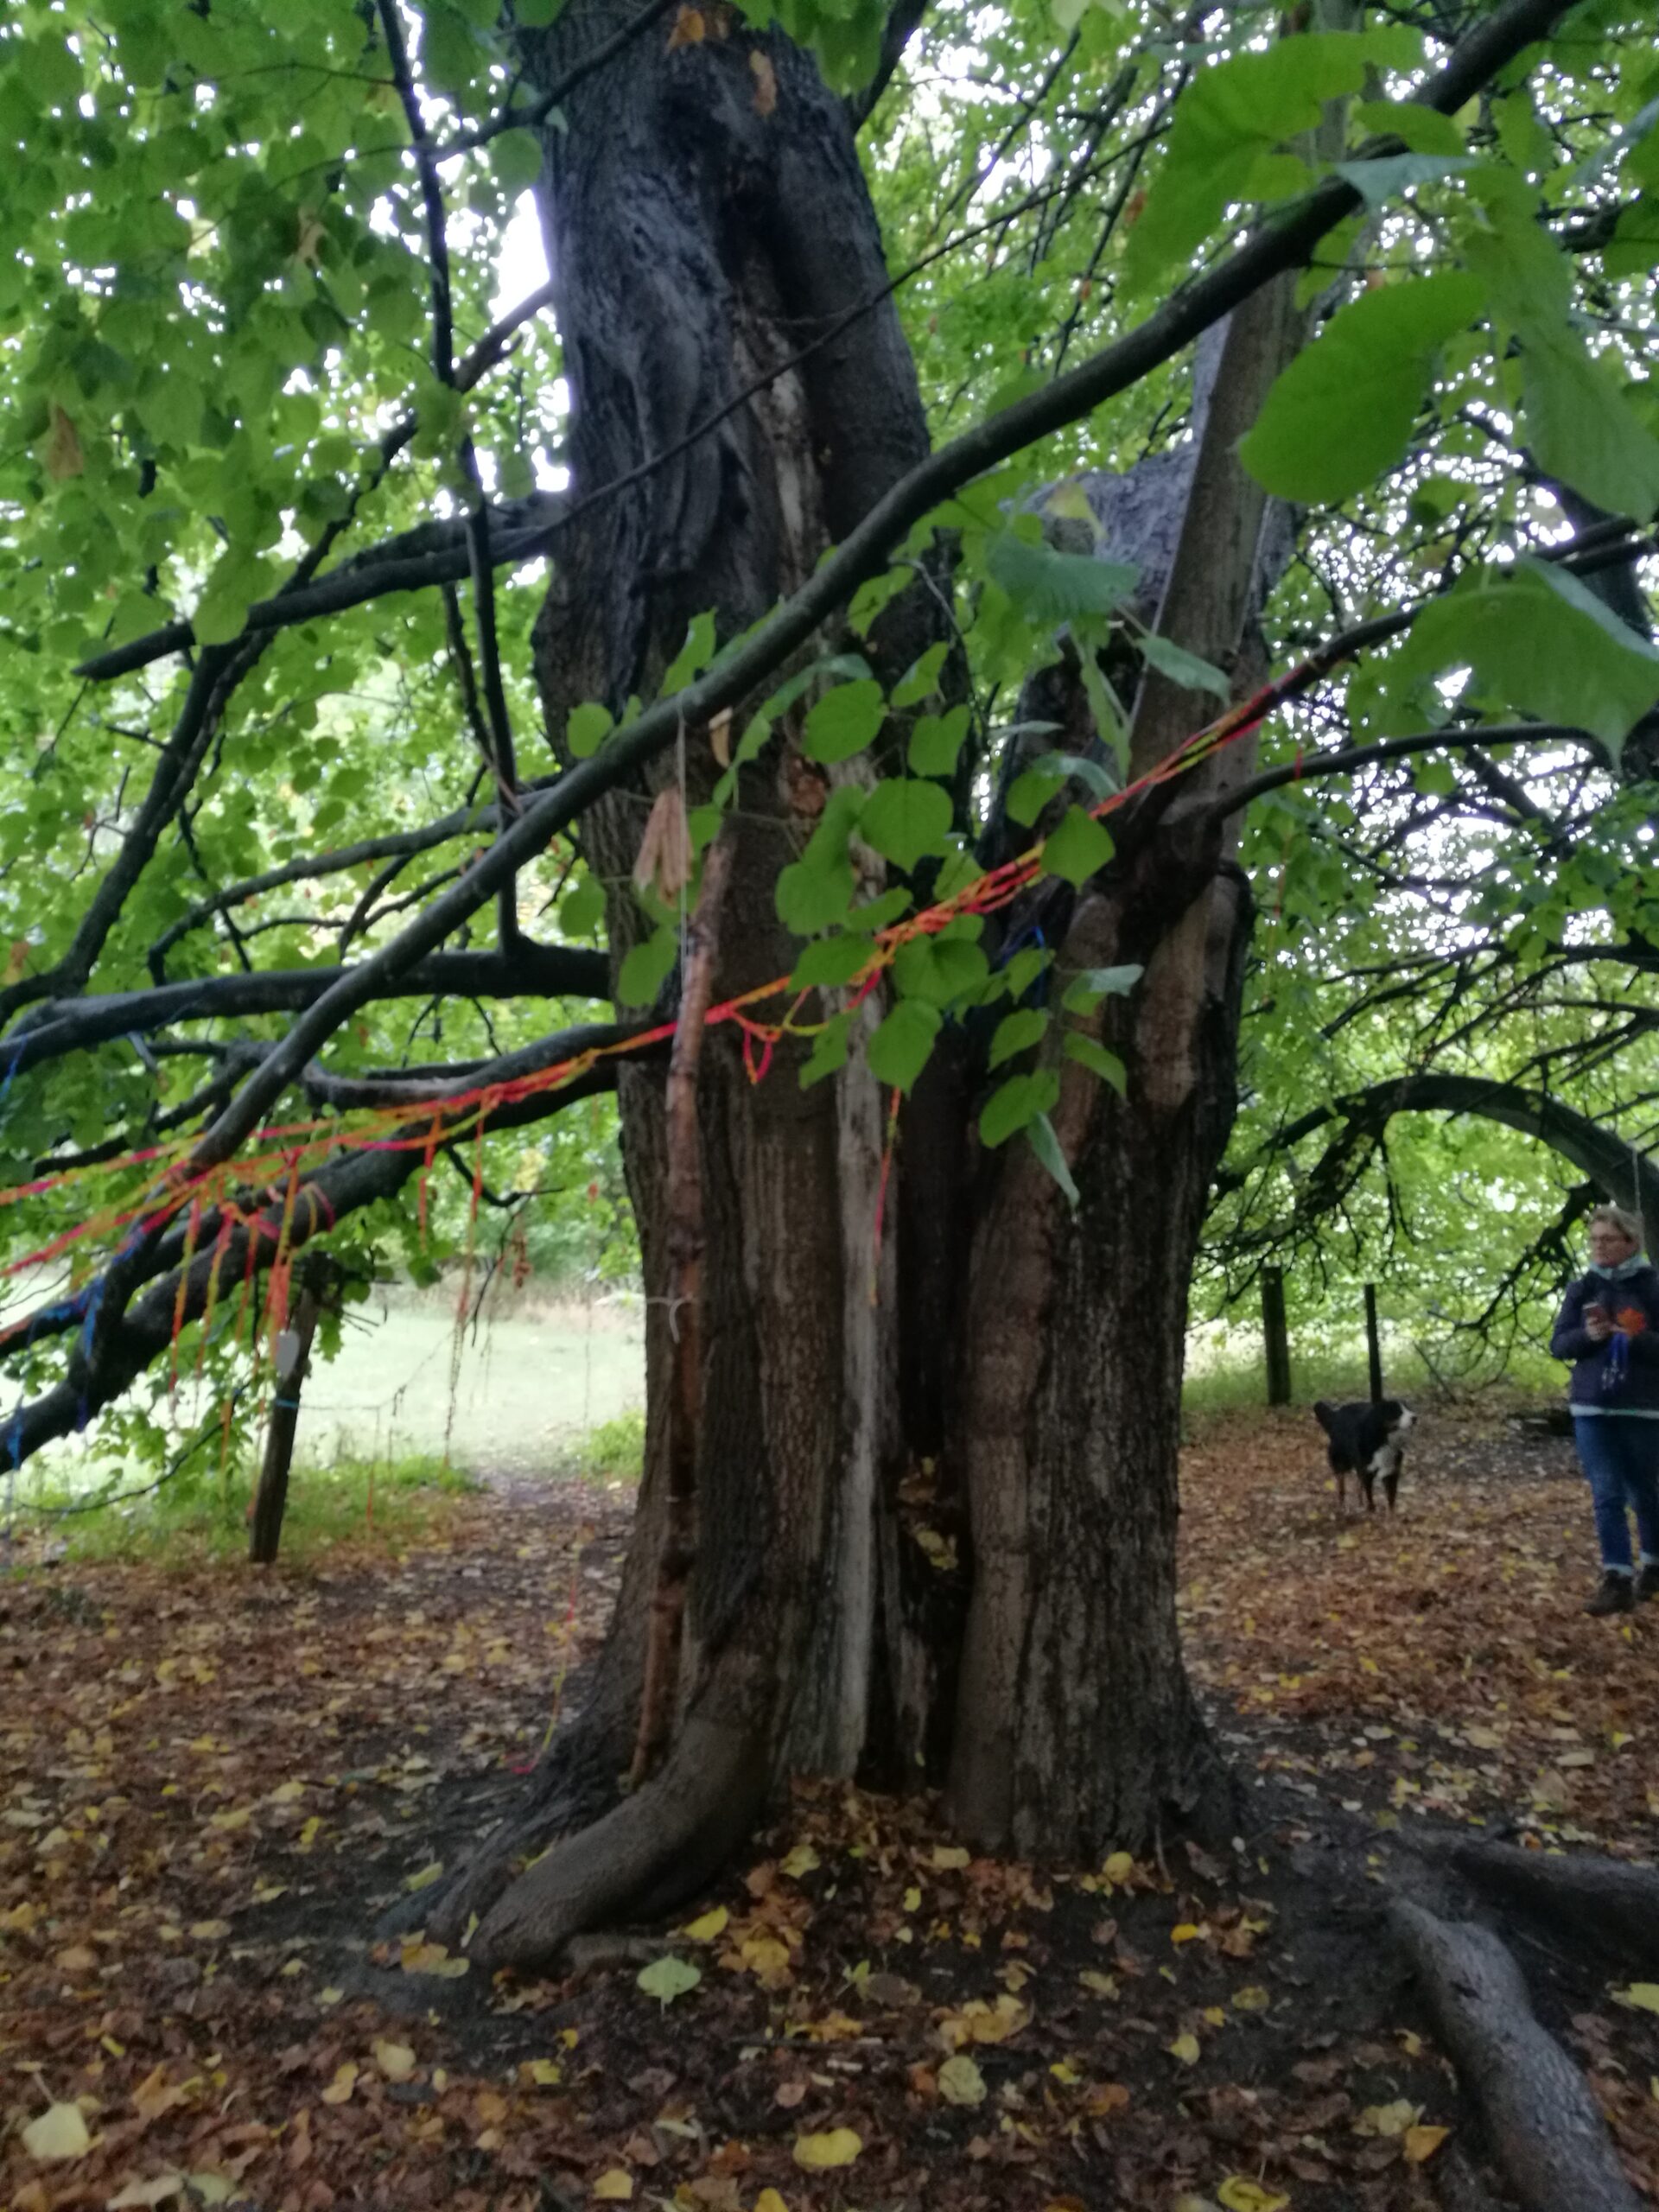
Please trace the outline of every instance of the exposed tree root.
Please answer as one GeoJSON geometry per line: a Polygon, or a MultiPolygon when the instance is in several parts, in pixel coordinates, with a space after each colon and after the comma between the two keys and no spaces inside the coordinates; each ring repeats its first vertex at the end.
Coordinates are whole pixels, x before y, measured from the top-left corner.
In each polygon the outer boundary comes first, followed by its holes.
{"type": "Polygon", "coordinates": [[[688,1714],[667,1760],[652,1778],[596,1821],[558,1843],[507,1885],[481,1919],[467,1947],[472,1956],[488,1966],[540,1967],[555,1958],[575,1936],[606,1923],[652,1918],[690,1897],[711,1878],[755,1823],[767,1793],[770,1766],[763,1731],[694,1711],[688,1714]]]}
{"type": "Polygon", "coordinates": [[[1590,2090],[1579,2070],[1533,2016],[1523,1976],[1498,1937],[1471,1923],[1450,1923],[1407,1900],[1393,1906],[1390,1922],[1433,2012],[1440,2036],[1483,2114],[1500,2170],[1525,2212],[1639,2212],[1639,2201],[1625,2177],[1590,2090]]]}
{"type": "Polygon", "coordinates": [[[1659,1872],[1592,1854],[1549,1855],[1504,1844],[1459,1844],[1450,1852],[1450,1864],[1472,1885],[1491,1898],[1548,1923],[1556,1931],[1616,1957],[1622,1966],[1659,1968],[1659,1872]]]}
{"type": "Polygon", "coordinates": [[[1472,2161],[1457,2144],[1447,2144],[1437,2156],[1432,2170],[1435,2193],[1443,2212],[1500,2212],[1500,2208],[1472,2161]]]}

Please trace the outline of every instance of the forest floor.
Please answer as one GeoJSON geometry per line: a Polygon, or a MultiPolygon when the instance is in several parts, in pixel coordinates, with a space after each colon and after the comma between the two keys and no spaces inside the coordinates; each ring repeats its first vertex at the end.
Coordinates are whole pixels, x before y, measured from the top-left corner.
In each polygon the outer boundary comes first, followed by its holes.
{"type": "MultiPolygon", "coordinates": [[[[1578,1610],[1592,1578],[1588,1506],[1565,1445],[1521,1446],[1499,1421],[1426,1420],[1413,1443],[1398,1518],[1340,1517],[1306,1415],[1224,1418],[1199,1429],[1185,1459],[1184,1608],[1191,1662],[1257,1818],[1231,1866],[1179,1849],[1068,1877],[968,1857],[925,1802],[805,1790],[663,1944],[542,1983],[486,1977],[417,1937],[376,1943],[378,1912],[454,1861],[536,1755],[556,1713],[549,1689],[595,1649],[627,1533],[625,1502],[575,1484],[516,1484],[435,1503],[415,1533],[262,1575],[222,1561],[57,1564],[0,1578],[0,2199],[20,2211],[237,2201],[277,2212],[354,2205],[528,2212],[612,2202],[726,2212],[1433,2212],[1481,2144],[1381,1923],[1389,1896],[1421,1871],[1427,1840],[1458,1830],[1653,1855],[1659,1799],[1659,1605],[1624,1621],[1588,1621],[1578,1610]]],[[[1637,2185],[1659,2197],[1658,1992],[1532,1944],[1520,1948],[1541,2013],[1586,2068],[1637,2185]]]]}

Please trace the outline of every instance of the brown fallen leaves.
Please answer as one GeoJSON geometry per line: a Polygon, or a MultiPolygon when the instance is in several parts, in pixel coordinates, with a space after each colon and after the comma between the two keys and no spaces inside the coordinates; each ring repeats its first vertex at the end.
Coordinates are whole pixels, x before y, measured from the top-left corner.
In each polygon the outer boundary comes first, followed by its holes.
{"type": "MultiPolygon", "coordinates": [[[[594,1541],[586,1494],[468,1501],[402,1556],[354,1551],[251,1588],[240,1567],[59,1569],[0,1594],[0,1668],[18,1688],[0,1715],[0,2192],[20,2212],[245,2200],[272,2212],[328,2212],[336,2204],[515,2212],[610,2202],[692,2212],[812,2212],[853,2202],[966,2212],[1424,2212],[1459,2102],[1372,1932],[1316,1924],[1318,1899],[1271,1836],[1235,1864],[1177,1849],[1066,1876],[973,1857],[922,1799],[895,1804],[839,1787],[799,1792],[786,1820],[666,1933],[663,1972],[632,1962],[542,1984],[491,1978],[418,1935],[374,1946],[377,1910],[436,1886],[546,1734],[548,1684],[595,1644],[614,1577],[618,1527],[594,1541]],[[569,1654],[563,1592],[582,1591],[569,1654]]],[[[1573,1828],[1620,1848],[1643,1842],[1654,1672],[1645,1615],[1625,1639],[1573,1611],[1586,1543],[1580,1495],[1566,1478],[1434,1480],[1429,1440],[1416,1453],[1399,1523],[1344,1527],[1320,1492],[1300,1431],[1259,1421],[1193,1451],[1186,1490],[1188,1639],[1242,1770],[1291,1791],[1311,1833],[1329,1813],[1372,1824],[1380,1881],[1402,1829],[1503,1808],[1545,1842],[1573,1828]],[[1565,1788],[1566,1812],[1540,1804],[1544,1769],[1565,1788]]],[[[1659,2022],[1630,1977],[1570,2027],[1632,2160],[1653,2159],[1659,2022]]]]}

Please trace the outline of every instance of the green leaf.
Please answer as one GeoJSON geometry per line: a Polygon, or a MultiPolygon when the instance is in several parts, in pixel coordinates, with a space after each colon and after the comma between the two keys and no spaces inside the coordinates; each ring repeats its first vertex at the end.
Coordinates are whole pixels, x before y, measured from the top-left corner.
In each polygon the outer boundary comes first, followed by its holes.
{"type": "Polygon", "coordinates": [[[1122,1096],[1127,1094],[1127,1077],[1123,1064],[1120,1058],[1091,1037],[1076,1031],[1068,1031],[1063,1040],[1063,1049],[1066,1056],[1087,1068],[1109,1084],[1122,1096]]]}
{"type": "Polygon", "coordinates": [[[902,868],[912,869],[925,855],[943,854],[953,819],[950,796],[943,785],[925,779],[908,777],[887,780],[878,785],[864,802],[858,832],[866,843],[902,868]]]}
{"type": "Polygon", "coordinates": [[[1384,669],[1387,689],[1424,675],[1440,676],[1462,665],[1472,670],[1475,695],[1541,719],[1589,731],[1616,750],[1631,726],[1659,700],[1659,650],[1624,624],[1578,580],[1555,566],[1522,558],[1508,568],[1478,570],[1419,613],[1403,650],[1384,669]]]}
{"type": "Polygon", "coordinates": [[[799,1086],[804,1090],[837,1072],[846,1063],[849,1053],[849,1039],[853,1015],[851,1010],[844,1010],[832,1017],[817,1036],[811,1052],[800,1071],[799,1086]]]}
{"type": "Polygon", "coordinates": [[[1078,887],[1107,864],[1114,851],[1112,840],[1101,823],[1074,804],[1042,848],[1041,862],[1045,872],[1059,876],[1078,887]]]}
{"type": "Polygon", "coordinates": [[[1321,339],[1298,356],[1274,382],[1255,424],[1239,446],[1240,457],[1258,482],[1277,496],[1309,504],[1336,504],[1385,474],[1404,456],[1428,390],[1437,349],[1481,312],[1483,289],[1474,277],[1454,272],[1423,276],[1365,292],[1335,315],[1321,339]]]}
{"type": "Polygon", "coordinates": [[[601,883],[589,876],[575,885],[561,901],[558,911],[559,928],[566,938],[585,938],[594,932],[604,923],[605,895],[601,883]]]}
{"type": "Polygon", "coordinates": [[[666,697],[685,687],[706,668],[715,655],[716,638],[714,613],[706,611],[695,617],[689,626],[686,641],[664,676],[658,696],[666,697]]]}
{"type": "Polygon", "coordinates": [[[1412,152],[1455,156],[1465,150],[1465,136],[1455,119],[1418,104],[1370,101],[1357,104],[1351,112],[1357,127],[1374,134],[1391,136],[1402,141],[1412,152]]]}
{"type": "Polygon", "coordinates": [[[807,946],[791,976],[791,988],[798,990],[817,987],[840,987],[851,982],[869,963],[874,954],[868,938],[856,935],[834,935],[807,946]]]}
{"type": "Polygon", "coordinates": [[[1046,1112],[1035,1115],[1026,1126],[1025,1134],[1034,1153],[1064,1193],[1072,1211],[1076,1212],[1080,1204],[1080,1195],[1056,1133],[1046,1112]]]}
{"type": "Polygon", "coordinates": [[[846,857],[815,859],[806,856],[780,871],[774,893],[776,910],[785,927],[798,938],[842,927],[847,921],[855,887],[852,866],[846,857]]]}
{"type": "Polygon", "coordinates": [[[893,971],[896,986],[903,996],[919,998],[943,1009],[982,990],[989,975],[988,959],[976,942],[943,935],[912,938],[899,949],[893,960],[893,971]]]}
{"type": "Polygon", "coordinates": [[[1091,1013],[1105,995],[1128,995],[1144,973],[1144,967],[1137,963],[1095,968],[1078,972],[1068,981],[1061,1003],[1066,1011],[1083,1014],[1091,1013]]]}
{"type": "Polygon", "coordinates": [[[891,693],[891,705],[895,711],[902,711],[919,703],[937,691],[939,677],[950,649],[948,643],[941,642],[931,646],[912,665],[891,693]]]}
{"type": "Polygon", "coordinates": [[[939,1009],[918,998],[901,999],[886,1016],[870,1039],[868,1052],[869,1066],[879,1080],[907,1094],[925,1065],[943,1021],[939,1009]]]}
{"type": "Polygon", "coordinates": [[[491,143],[489,152],[490,164],[504,190],[515,195],[534,186],[540,177],[542,164],[542,146],[535,130],[526,128],[508,129],[491,143]]]}
{"type": "Polygon", "coordinates": [[[566,726],[566,742],[573,757],[579,760],[589,757],[595,753],[613,726],[613,719],[608,710],[600,702],[588,702],[578,705],[570,711],[566,726]]]}
{"type": "Polygon", "coordinates": [[[1030,622],[1054,626],[1086,617],[1108,615],[1132,594],[1141,571],[1132,564],[1061,552],[1042,543],[1030,543],[1009,530],[993,540],[986,553],[986,569],[1030,622]]]}
{"type": "Polygon", "coordinates": [[[1231,688],[1227,676],[1212,664],[1155,634],[1144,635],[1140,640],[1141,650],[1147,661],[1171,681],[1185,689],[1207,692],[1226,703],[1231,697],[1231,688]]]}
{"type": "Polygon", "coordinates": [[[1059,1078],[1053,1071],[1046,1069],[1017,1074],[1007,1079],[991,1096],[981,1115],[979,1127],[981,1140],[988,1147],[996,1147],[1052,1109],[1059,1096],[1059,1078]]]}
{"type": "Polygon", "coordinates": [[[994,1070],[1007,1059],[1039,1043],[1046,1031],[1049,1017],[1045,1011],[1036,1008],[1020,1008],[1003,1018],[993,1036],[988,1058],[988,1067],[994,1070]]]}
{"type": "Polygon", "coordinates": [[[1053,962],[1055,954],[1045,949],[1028,947],[1016,953],[1001,971],[1000,979],[1007,995],[1015,1001],[1019,1001],[1053,962]]]}
{"type": "Polygon", "coordinates": [[[676,930],[664,925],[630,950],[623,960],[618,978],[617,996],[620,1003],[630,1007],[650,1007],[655,1001],[677,957],[678,944],[676,930]]]}
{"type": "Polygon", "coordinates": [[[1659,441],[1646,428],[1607,367],[1590,356],[1574,333],[1564,327],[1528,338],[1522,353],[1524,404],[1529,448],[1538,466],[1604,509],[1648,522],[1659,510],[1659,441]]]}
{"type": "Polygon", "coordinates": [[[880,730],[887,711],[885,698],[880,683],[872,679],[842,683],[818,700],[807,715],[804,733],[804,749],[810,759],[828,766],[849,760],[868,745],[880,730]]]}
{"type": "MultiPolygon", "coordinates": [[[[942,777],[952,774],[971,722],[967,705],[957,705],[943,714],[919,716],[912,731],[906,760],[912,774],[942,777]]],[[[893,704],[899,704],[896,693],[893,704]]]]}
{"type": "Polygon", "coordinates": [[[1247,51],[1199,71],[1176,105],[1163,166],[1154,180],[1146,207],[1129,235],[1124,259],[1124,287],[1139,293],[1174,264],[1184,263],[1216,228],[1230,203],[1283,196],[1309,181],[1305,163],[1274,152],[1282,143],[1318,125],[1325,100],[1363,90],[1373,60],[1421,50],[1416,41],[1328,31],[1281,38],[1262,51],[1247,51]]]}
{"type": "Polygon", "coordinates": [[[699,1985],[702,1978],[701,1969],[690,1961],[666,1954],[643,1967],[636,1976],[637,1985],[645,1993],[659,1999],[664,2008],[699,1985]]]}
{"type": "Polygon", "coordinates": [[[853,909],[848,917],[848,927],[869,936],[886,928],[903,916],[909,909],[912,902],[911,892],[906,887],[895,886],[890,888],[874,899],[853,909]]]}
{"type": "Polygon", "coordinates": [[[1460,151],[1451,155],[1414,152],[1337,162],[1335,171],[1354,188],[1374,210],[1416,185],[1473,167],[1474,157],[1460,151]]]}

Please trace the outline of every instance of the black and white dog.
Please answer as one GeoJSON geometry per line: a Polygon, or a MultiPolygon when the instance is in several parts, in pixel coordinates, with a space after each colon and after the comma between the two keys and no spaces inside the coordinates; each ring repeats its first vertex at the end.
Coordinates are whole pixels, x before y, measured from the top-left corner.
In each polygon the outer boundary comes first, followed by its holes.
{"type": "Polygon", "coordinates": [[[1321,1401],[1313,1409],[1327,1437],[1329,1463],[1337,1480],[1339,1505],[1346,1510],[1346,1478],[1355,1474],[1363,1490],[1367,1510],[1374,1510],[1374,1484],[1380,1475],[1389,1510],[1394,1511],[1406,1437],[1414,1424],[1414,1414],[1399,1401],[1385,1400],[1375,1404],[1363,1402],[1334,1406],[1321,1401]]]}

